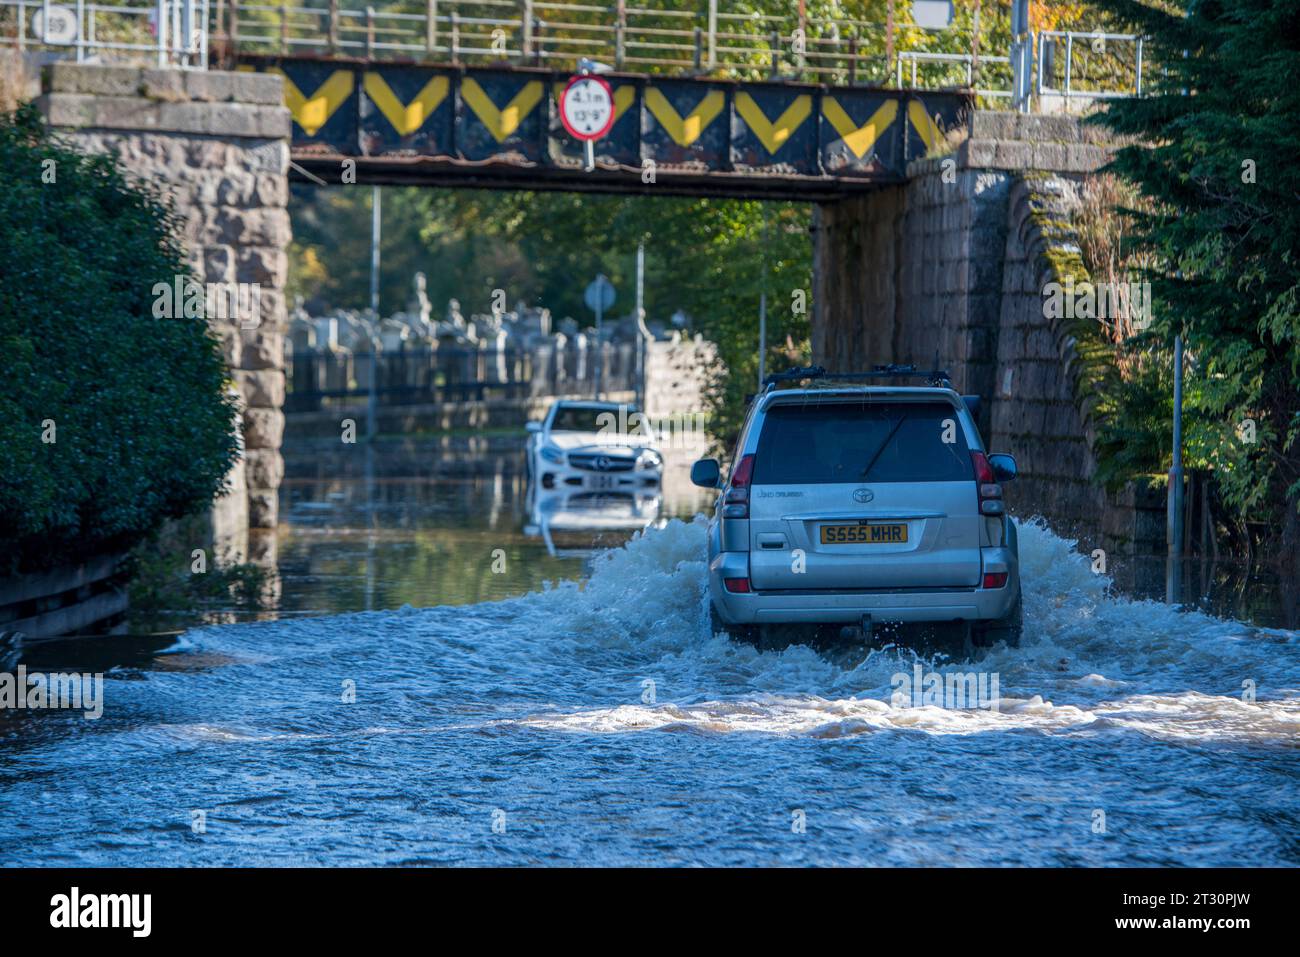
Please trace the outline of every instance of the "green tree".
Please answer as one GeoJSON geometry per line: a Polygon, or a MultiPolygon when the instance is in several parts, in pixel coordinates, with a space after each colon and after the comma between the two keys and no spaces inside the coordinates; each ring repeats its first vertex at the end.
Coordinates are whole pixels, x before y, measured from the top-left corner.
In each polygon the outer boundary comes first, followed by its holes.
{"type": "MultiPolygon", "coordinates": [[[[1136,244],[1152,255],[1157,267],[1150,269],[1155,317],[1151,328],[1128,348],[1159,351],[1166,366],[1173,337],[1181,333],[1190,353],[1185,423],[1189,464],[1214,469],[1225,502],[1242,518],[1280,531],[1284,555],[1300,555],[1300,446],[1300,310],[1297,262],[1300,252],[1300,174],[1293,156],[1300,134],[1300,8],[1293,0],[1200,0],[1182,7],[1128,0],[1097,0],[1097,5],[1148,34],[1148,55],[1162,70],[1150,71],[1146,97],[1116,102],[1097,120],[1134,142],[1119,152],[1111,168],[1140,189],[1152,209],[1123,211],[1137,222],[1136,244]]],[[[1149,380],[1120,399],[1111,434],[1147,420],[1152,392],[1149,380]]],[[[1156,434],[1150,445],[1165,452],[1160,467],[1168,465],[1169,439],[1156,434]]]]}
{"type": "Polygon", "coordinates": [[[203,319],[155,318],[153,286],[187,274],[177,220],[153,190],[129,183],[111,158],[78,153],[53,139],[33,107],[0,117],[0,163],[8,179],[0,195],[0,226],[6,238],[5,256],[0,256],[0,345],[7,387],[0,395],[0,575],[30,570],[137,543],[167,519],[199,511],[211,501],[236,454],[224,366],[216,340],[203,319]]]}
{"type": "MultiPolygon", "coordinates": [[[[372,188],[364,185],[319,187],[307,184],[293,185],[290,206],[294,236],[289,256],[293,265],[286,290],[291,298],[300,294],[314,307],[332,306],[359,309],[369,306],[369,290],[372,188]]],[[[412,276],[419,270],[432,275],[440,264],[420,241],[419,235],[427,220],[426,202],[420,189],[387,187],[380,189],[382,211],[380,310],[387,315],[403,309],[412,291],[412,276]]]]}

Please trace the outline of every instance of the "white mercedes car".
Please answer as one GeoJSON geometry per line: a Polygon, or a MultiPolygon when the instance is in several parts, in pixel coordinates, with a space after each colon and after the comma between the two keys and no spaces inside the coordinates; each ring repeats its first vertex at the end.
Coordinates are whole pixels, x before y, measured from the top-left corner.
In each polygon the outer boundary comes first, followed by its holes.
{"type": "Polygon", "coordinates": [[[642,420],[634,406],[609,402],[562,400],[553,404],[542,422],[528,422],[527,463],[530,475],[543,490],[561,489],[630,492],[659,489],[662,480],[663,458],[648,430],[639,427],[642,420]]]}

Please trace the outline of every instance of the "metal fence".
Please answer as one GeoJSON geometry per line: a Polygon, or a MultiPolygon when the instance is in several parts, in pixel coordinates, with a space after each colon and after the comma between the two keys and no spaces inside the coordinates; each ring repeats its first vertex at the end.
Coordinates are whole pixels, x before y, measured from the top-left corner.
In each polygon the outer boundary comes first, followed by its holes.
{"type": "MultiPolygon", "coordinates": [[[[507,398],[595,395],[598,363],[601,392],[634,391],[636,387],[636,355],[633,343],[605,343],[599,350],[571,342],[564,345],[545,343],[526,349],[516,347],[484,348],[449,346],[381,352],[375,356],[375,392],[379,405],[402,405],[507,398]]],[[[371,395],[371,355],[367,352],[323,349],[295,351],[288,365],[286,411],[310,411],[337,404],[350,405],[371,395]]]]}
{"type": "Polygon", "coordinates": [[[227,66],[237,54],[348,56],[376,60],[531,65],[567,69],[586,58],[628,72],[695,74],[747,79],[796,79],[838,85],[872,84],[925,89],[972,89],[991,106],[1010,103],[1027,109],[1029,78],[1040,99],[1098,99],[1142,94],[1143,39],[1131,34],[1047,30],[1007,44],[1012,32],[1009,3],[962,8],[946,30],[920,28],[912,22],[906,2],[890,5],[884,21],[736,11],[735,0],[701,0],[686,10],[681,0],[614,0],[604,3],[560,2],[556,0],[391,0],[380,6],[344,6],[344,0],[298,0],[294,3],[234,0],[118,0],[114,3],[0,0],[0,42],[83,60],[142,60],[162,66],[206,68],[210,55],[227,66]],[[1027,79],[1017,96],[1014,74],[1018,68],[1027,79]]]}
{"type": "Polygon", "coordinates": [[[957,19],[947,31],[927,30],[913,25],[903,2],[882,21],[734,11],[727,0],[707,0],[687,10],[669,0],[591,4],[534,0],[435,0],[381,7],[347,8],[337,0],[299,0],[298,4],[217,0],[214,31],[224,50],[254,53],[340,53],[376,58],[427,58],[460,62],[510,62],[571,68],[583,57],[629,71],[697,71],[749,79],[792,76],[832,83],[887,83],[892,77],[896,50],[917,48],[926,52],[953,52],[953,47],[977,57],[981,44],[990,44],[997,17],[957,19]]]}
{"type": "MultiPolygon", "coordinates": [[[[224,53],[352,55],[368,59],[433,60],[456,63],[504,63],[572,68],[583,58],[629,72],[670,72],[748,79],[797,79],[839,85],[873,84],[922,89],[963,88],[1002,105],[1014,98],[1013,51],[1007,45],[1012,28],[1009,3],[994,3],[976,10],[964,6],[946,30],[920,28],[912,22],[906,2],[892,5],[883,21],[735,11],[732,0],[703,0],[688,10],[671,0],[619,0],[599,4],[526,0],[420,0],[388,6],[345,7],[340,0],[299,0],[299,4],[214,0],[214,41],[224,53]]],[[[1115,97],[1141,92],[1142,40],[1137,35],[1066,31],[1024,34],[1026,53],[1039,55],[1033,86],[1049,95],[1115,97]],[[1096,53],[1100,44],[1110,55],[1096,53]]]]}
{"type": "Polygon", "coordinates": [[[1098,32],[1088,33],[1073,31],[1042,31],[1036,35],[1037,47],[1036,92],[1041,96],[1086,99],[1101,99],[1143,95],[1143,54],[1144,38],[1136,35],[1098,32]]]}
{"type": "Polygon", "coordinates": [[[912,24],[903,3],[885,22],[738,11],[726,0],[709,0],[697,10],[619,0],[606,4],[558,3],[547,0],[428,0],[393,7],[350,9],[333,0],[317,0],[301,5],[217,0],[216,34],[238,51],[269,53],[347,53],[368,57],[405,57],[459,61],[514,61],[537,65],[573,66],[581,57],[604,62],[619,70],[721,73],[751,79],[769,75],[792,75],[829,82],[888,82],[895,49],[917,43],[925,49],[956,44],[976,52],[993,31],[993,23],[955,21],[951,30],[929,32],[912,24]]]}
{"type": "Polygon", "coordinates": [[[958,88],[974,90],[978,96],[994,99],[1011,99],[1013,94],[1011,58],[1007,56],[978,56],[973,54],[931,53],[920,51],[904,51],[897,54],[895,84],[896,88],[958,88]]]}
{"type": "Polygon", "coordinates": [[[204,69],[208,66],[209,0],[120,0],[116,3],[96,3],[77,0],[73,3],[53,3],[48,0],[0,0],[0,41],[23,50],[72,55],[79,62],[94,61],[137,62],[191,69],[204,69]]]}

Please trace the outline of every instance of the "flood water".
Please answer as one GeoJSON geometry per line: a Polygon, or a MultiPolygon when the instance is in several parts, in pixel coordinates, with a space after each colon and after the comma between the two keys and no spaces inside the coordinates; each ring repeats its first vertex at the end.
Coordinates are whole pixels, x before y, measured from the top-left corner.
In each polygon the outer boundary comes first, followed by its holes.
{"type": "Polygon", "coordinates": [[[24,649],[20,663],[32,670],[104,671],[104,715],[93,721],[67,710],[0,712],[0,864],[125,865],[464,864],[681,865],[1291,865],[1300,861],[1300,635],[1268,619],[1268,602],[1251,605],[1255,625],[1122,595],[1043,524],[1020,525],[1026,632],[1021,649],[997,648],[973,663],[918,656],[908,648],[760,651],[710,633],[706,611],[704,523],[691,518],[704,503],[676,474],[661,500],[535,500],[522,476],[517,442],[383,443],[376,451],[292,448],[282,499],[280,606],[264,619],[197,626],[176,637],[49,642],[24,649]],[[895,674],[976,672],[998,680],[997,710],[894,701],[895,674]]]}

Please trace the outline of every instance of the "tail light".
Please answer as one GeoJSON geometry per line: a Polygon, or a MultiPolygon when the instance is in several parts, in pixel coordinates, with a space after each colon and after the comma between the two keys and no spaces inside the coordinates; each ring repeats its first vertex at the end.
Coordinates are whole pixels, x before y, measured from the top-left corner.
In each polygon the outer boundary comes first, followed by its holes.
{"type": "Polygon", "coordinates": [[[742,457],[733,469],[724,499],[723,515],[727,518],[748,518],[748,510],[750,485],[754,463],[754,456],[750,454],[742,457]]]}
{"type": "Polygon", "coordinates": [[[750,583],[748,578],[724,578],[724,587],[729,593],[748,594],[751,590],[750,583]]]}
{"type": "Polygon", "coordinates": [[[997,573],[985,573],[983,577],[983,588],[988,589],[1002,588],[1006,585],[1009,575],[1006,571],[997,573]]]}
{"type": "Polygon", "coordinates": [[[984,452],[972,451],[971,456],[974,467],[978,491],[979,510],[982,515],[1000,516],[1006,513],[1001,488],[984,452]]]}

